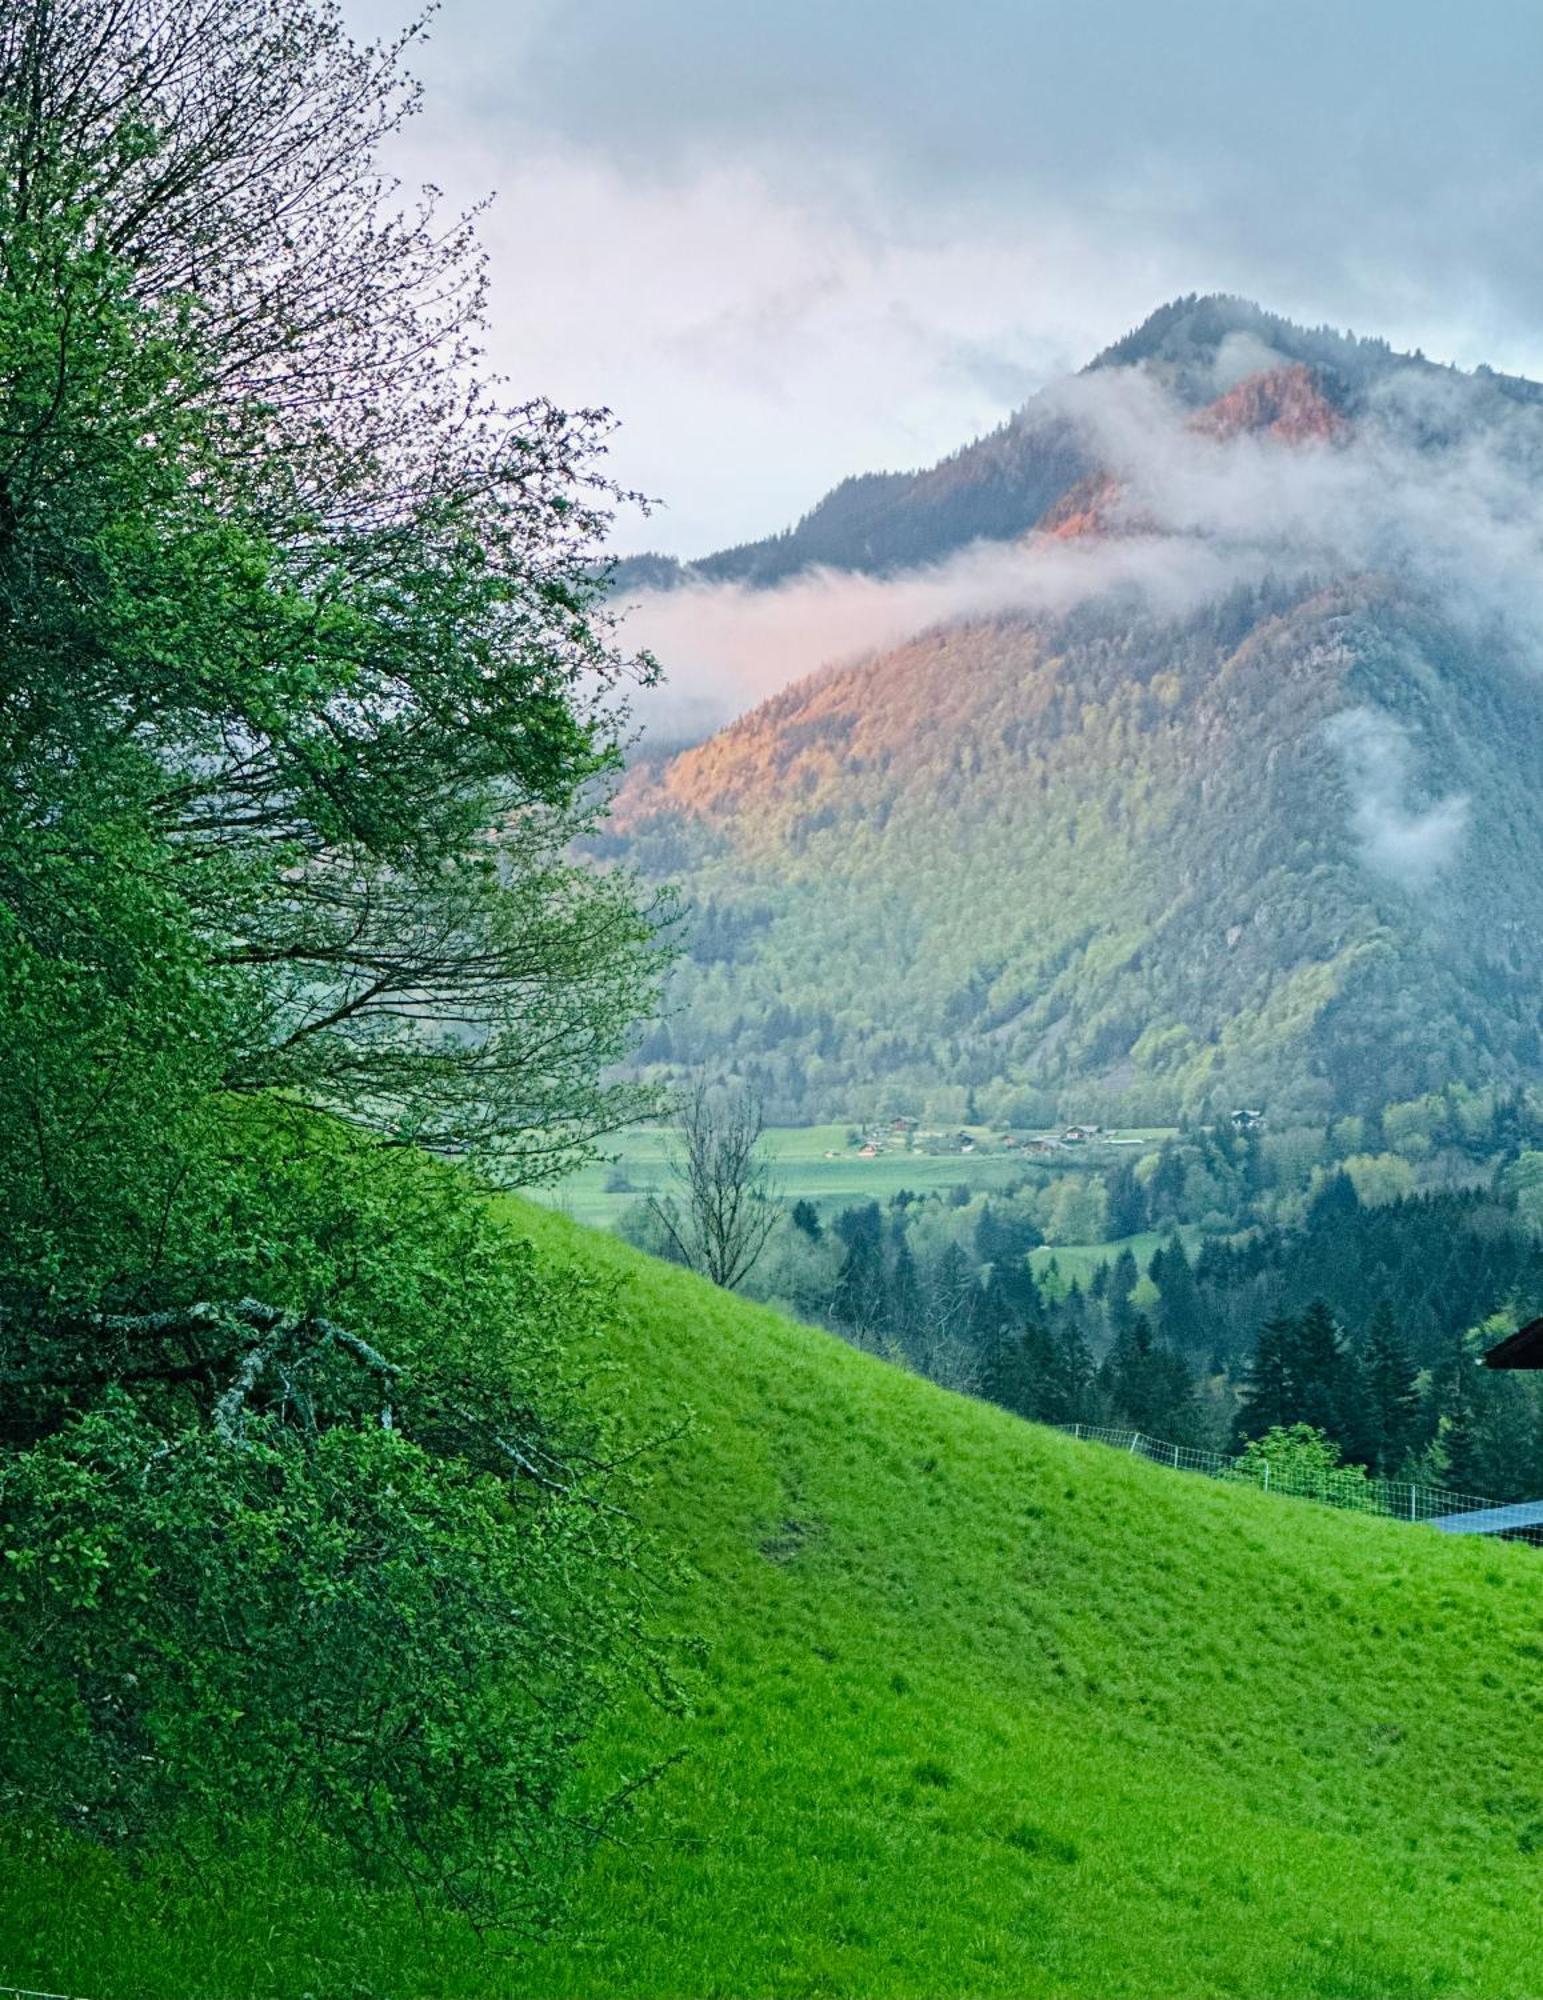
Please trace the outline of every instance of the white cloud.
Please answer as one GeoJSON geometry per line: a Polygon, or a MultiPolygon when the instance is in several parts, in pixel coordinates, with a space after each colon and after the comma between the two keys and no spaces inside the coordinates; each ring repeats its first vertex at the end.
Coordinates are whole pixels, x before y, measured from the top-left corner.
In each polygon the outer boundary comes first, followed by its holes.
{"type": "Polygon", "coordinates": [[[1325,732],[1341,757],[1352,798],[1352,825],[1365,866],[1414,892],[1423,890],[1456,861],[1468,825],[1471,808],[1467,796],[1454,793],[1421,810],[1408,804],[1413,782],[1413,749],[1407,732],[1394,718],[1372,707],[1357,707],[1331,718],[1325,732]]]}
{"type": "Polygon", "coordinates": [[[658,654],[671,685],[652,712],[675,726],[711,726],[820,666],[893,645],[935,624],[1007,613],[1055,613],[1103,593],[1134,590],[1158,612],[1180,612],[1238,582],[1274,576],[1400,573],[1477,633],[1497,619],[1519,645],[1543,664],[1543,486],[1531,468],[1543,464],[1543,414],[1506,404],[1503,424],[1476,423],[1472,385],[1437,383],[1436,394],[1463,400],[1468,420],[1444,445],[1414,446],[1408,428],[1410,398],[1422,399],[1427,437],[1436,417],[1430,385],[1417,381],[1387,388],[1392,421],[1372,413],[1342,442],[1293,444],[1249,433],[1223,440],[1195,431],[1186,412],[1141,370],[1112,370],[1060,384],[1049,399],[1083,428],[1090,457],[1119,480],[1120,496],[1111,511],[1126,532],[1080,541],[976,546],[939,565],[885,578],[811,571],[770,590],[702,584],[639,598],[629,615],[628,637],[658,654]]]}

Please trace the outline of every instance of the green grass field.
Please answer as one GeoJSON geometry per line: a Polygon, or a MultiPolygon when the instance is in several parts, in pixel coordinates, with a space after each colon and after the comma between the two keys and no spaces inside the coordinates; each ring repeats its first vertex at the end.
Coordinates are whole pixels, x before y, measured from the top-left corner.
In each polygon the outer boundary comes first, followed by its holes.
{"type": "MultiPolygon", "coordinates": [[[[974,1191],[998,1190],[1022,1179],[1028,1166],[1048,1163],[1020,1151],[937,1154],[896,1149],[865,1160],[848,1143],[851,1125],[770,1128],[764,1138],[779,1190],[787,1200],[809,1199],[827,1211],[869,1198],[884,1202],[904,1188],[920,1194],[963,1185],[974,1191]]],[[[546,1204],[587,1225],[612,1228],[627,1206],[670,1185],[667,1162],[668,1130],[658,1126],[629,1128],[606,1143],[612,1161],[584,1167],[542,1197],[546,1204]],[[606,1186],[620,1167],[631,1186],[617,1191],[606,1186]]],[[[1140,1157],[1134,1152],[1093,1146],[1049,1164],[1099,1170],[1121,1157],[1140,1157]]],[[[1133,1135],[1159,1141],[1165,1134],[1154,1131],[1133,1135]]]]}
{"type": "Polygon", "coordinates": [[[10,1837],[0,1856],[0,1982],[103,2000],[474,1996],[1085,1996],[1522,2000],[1543,1990],[1538,1901],[1543,1882],[1543,1568],[1538,1555],[1240,1491],[1121,1458],[940,1390],[555,1217],[511,1205],[513,1226],[620,1279],[619,1306],[593,1381],[640,1426],[663,1426],[690,1404],[696,1427],[658,1462],[647,1505],[696,1572],[661,1616],[708,1641],[688,1718],[628,1713],[599,1748],[597,1780],[678,1755],[580,1885],[571,1933],[515,1962],[493,1958],[468,1931],[310,1880],[303,1859],[269,1855],[211,1881],[161,1859],[136,1872],[84,1845],[10,1837]]]}

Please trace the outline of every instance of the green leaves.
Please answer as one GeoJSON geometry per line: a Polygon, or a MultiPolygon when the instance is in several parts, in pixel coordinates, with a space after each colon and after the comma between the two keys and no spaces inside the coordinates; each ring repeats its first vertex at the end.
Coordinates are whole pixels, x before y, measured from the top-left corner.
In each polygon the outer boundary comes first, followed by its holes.
{"type": "Polygon", "coordinates": [[[594,1314],[581,1288],[546,1285],[484,1219],[477,1185],[422,1160],[429,1147],[529,1180],[560,1172],[642,1098],[605,1080],[657,984],[653,910],[625,874],[586,871],[568,856],[615,761],[623,661],[604,618],[592,544],[606,522],[602,418],[497,405],[470,372],[480,266],[468,230],[389,214],[374,149],[412,102],[388,55],[354,53],[321,0],[224,0],[192,14],[166,0],[26,0],[0,18],[0,1236],[0,1806],[118,1839],[260,1816],[322,1829],[365,1867],[501,1918],[534,1918],[581,1836],[560,1810],[577,1749],[613,1685],[649,1680],[635,1537],[557,1356],[594,1314]]]}

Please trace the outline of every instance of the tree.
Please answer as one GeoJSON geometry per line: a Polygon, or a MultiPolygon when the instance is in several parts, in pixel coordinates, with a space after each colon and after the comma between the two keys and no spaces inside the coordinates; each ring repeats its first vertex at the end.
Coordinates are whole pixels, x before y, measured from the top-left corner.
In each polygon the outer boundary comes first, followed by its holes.
{"type": "Polygon", "coordinates": [[[1379,1303],[1366,1334],[1362,1358],[1377,1440],[1376,1471],[1390,1477],[1415,1445],[1420,1411],[1417,1372],[1405,1344],[1390,1302],[1379,1303]]]}
{"type": "Polygon", "coordinates": [[[1111,1336],[1116,1337],[1129,1328],[1135,1313],[1130,1297],[1141,1276],[1134,1256],[1128,1246],[1120,1252],[1112,1267],[1107,1288],[1106,1310],[1111,1336]]]}
{"type": "Polygon", "coordinates": [[[1047,1240],[1060,1244],[1096,1243],[1104,1239],[1107,1226],[1107,1206],[1102,1177],[1068,1174],[1054,1183],[1045,1230],[1047,1240]]]}
{"type": "Polygon", "coordinates": [[[613,646],[595,548],[612,494],[597,471],[603,420],[496,402],[474,371],[483,271],[470,227],[393,214],[374,150],[412,107],[395,51],[353,51],[325,7],[228,0],[193,14],[164,0],[21,0],[0,26],[0,242],[5,370],[0,390],[0,750],[7,772],[5,842],[17,873],[32,865],[65,796],[122,830],[124,854],[176,850],[176,884],[208,963],[247,996],[222,1060],[227,1089],[278,1089],[413,1143],[481,1155],[521,1180],[558,1172],[639,1105],[637,1092],[601,1083],[655,986],[650,906],[628,879],[574,867],[567,850],[600,810],[621,723],[620,690],[637,672],[613,646]]]}
{"type": "Polygon", "coordinates": [[[598,473],[602,420],[498,403],[475,369],[481,266],[468,228],[395,215],[374,149],[412,105],[395,50],[354,51],[324,0],[19,0],[0,15],[0,780],[0,1378],[6,1390],[0,1529],[6,1551],[0,1677],[22,1696],[0,1719],[0,1800],[109,1839],[261,1816],[348,1842],[358,1861],[502,1915],[551,1889],[551,1852],[580,1844],[561,1807],[579,1746],[614,1687],[653,1680],[632,1585],[642,1550],[609,1490],[614,1466],[567,1393],[558,1349],[589,1314],[582,1285],[547,1287],[484,1210],[482,1185],[419,1154],[454,1151],[527,1181],[558,1171],[639,1100],[604,1081],[659,973],[649,905],[629,880],[576,865],[569,846],[602,808],[633,668],[614,646],[597,549],[615,495],[598,473]]]}
{"type": "Polygon", "coordinates": [[[1148,1319],[1138,1313],[1127,1330],[1118,1337],[1099,1370],[1099,1384],[1120,1414],[1137,1429],[1155,1436],[1184,1440],[1191,1426],[1193,1410],[1193,1383],[1180,1355],[1155,1340],[1148,1319]]]}
{"type": "Polygon", "coordinates": [[[823,1229],[817,1209],[810,1201],[801,1198],[793,1203],[790,1213],[791,1225],[815,1243],[819,1243],[823,1235],[823,1229]]]}
{"type": "Polygon", "coordinates": [[[779,1207],[762,1141],[764,1120],[759,1097],[750,1091],[715,1092],[700,1078],[680,1102],[679,1142],[669,1154],[670,1172],[681,1193],[650,1197],[650,1205],[660,1227],[682,1261],[726,1290],[738,1287],[753,1269],[777,1220],[779,1207]]]}
{"type": "Polygon", "coordinates": [[[1290,1422],[1294,1412],[1295,1383],[1291,1361],[1299,1335],[1296,1321],[1282,1316],[1262,1325],[1242,1387],[1242,1402],[1237,1422],[1238,1434],[1244,1438],[1261,1436],[1290,1422]]]}
{"type": "Polygon", "coordinates": [[[1192,1269],[1180,1238],[1174,1233],[1167,1245],[1155,1251],[1147,1272],[1159,1290],[1158,1325],[1163,1336],[1171,1345],[1184,1351],[1204,1346],[1205,1320],[1192,1269]]]}
{"type": "Polygon", "coordinates": [[[1342,1465],[1339,1447],[1322,1429],[1298,1423],[1272,1427],[1260,1437],[1251,1440],[1234,1462],[1239,1473],[1275,1492],[1309,1498],[1352,1509],[1369,1509],[1371,1497],[1366,1473],[1358,1466],[1342,1465]]]}
{"type": "Polygon", "coordinates": [[[1129,1162],[1121,1161],[1106,1178],[1108,1204],[1107,1227],[1110,1237],[1116,1240],[1137,1234],[1146,1226],[1146,1198],[1129,1162]]]}
{"type": "Polygon", "coordinates": [[[1330,1307],[1321,1299],[1314,1301],[1295,1324],[1295,1333],[1288,1343],[1287,1366],[1291,1377],[1292,1419],[1336,1436],[1341,1415],[1344,1383],[1344,1350],[1340,1330],[1330,1307]]]}

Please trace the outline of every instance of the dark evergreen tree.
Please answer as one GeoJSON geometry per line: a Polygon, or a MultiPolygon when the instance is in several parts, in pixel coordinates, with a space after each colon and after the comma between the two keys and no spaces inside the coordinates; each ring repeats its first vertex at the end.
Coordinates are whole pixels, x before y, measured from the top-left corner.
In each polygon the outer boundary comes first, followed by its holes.
{"type": "Polygon", "coordinates": [[[847,1249],[832,1298],[831,1311],[835,1324],[858,1339],[871,1339],[889,1330],[887,1275],[883,1251],[881,1212],[875,1202],[851,1206],[836,1219],[835,1232],[847,1249]]]}
{"type": "Polygon", "coordinates": [[[1262,1436],[1272,1428],[1294,1422],[1295,1388],[1291,1359],[1299,1340],[1299,1324],[1290,1318],[1280,1317],[1267,1321],[1261,1328],[1243,1383],[1236,1429],[1240,1441],[1262,1436]]]}
{"type": "Polygon", "coordinates": [[[1415,1445],[1419,1428],[1420,1406],[1416,1372],[1391,1305],[1385,1300],[1377,1307],[1365,1338],[1362,1361],[1376,1436],[1376,1470],[1384,1477],[1392,1475],[1415,1445]]]}
{"type": "Polygon", "coordinates": [[[1291,1412],[1289,1421],[1307,1423],[1337,1439],[1344,1395],[1343,1343],[1338,1325],[1326,1301],[1315,1299],[1295,1326],[1295,1338],[1288,1349],[1287,1364],[1291,1379],[1291,1412]]]}
{"type": "Polygon", "coordinates": [[[823,1228],[815,1205],[806,1199],[799,1199],[793,1203],[790,1213],[790,1220],[793,1226],[807,1237],[811,1242],[818,1243],[823,1239],[823,1228]]]}
{"type": "Polygon", "coordinates": [[[904,1230],[896,1230],[897,1241],[889,1276],[888,1321],[894,1332],[904,1342],[922,1325],[923,1309],[921,1291],[915,1260],[904,1230]]]}
{"type": "Polygon", "coordinates": [[[1163,1339],[1180,1351],[1204,1350],[1205,1344],[1205,1316],[1191,1266],[1181,1241],[1175,1233],[1164,1247],[1155,1252],[1148,1272],[1158,1289],[1157,1326],[1163,1339]]]}
{"type": "Polygon", "coordinates": [[[1374,1473],[1379,1469],[1382,1435],[1366,1372],[1360,1354],[1346,1345],[1341,1352],[1336,1393],[1334,1420],[1330,1433],[1339,1445],[1344,1463],[1362,1466],[1374,1473]]]}
{"type": "Polygon", "coordinates": [[[1193,1415],[1193,1383],[1180,1355],[1156,1340],[1145,1316],[1137,1314],[1129,1330],[1118,1339],[1099,1372],[1099,1385],[1109,1398],[1117,1414],[1139,1431],[1152,1436],[1184,1442],[1191,1431],[1193,1415]]]}
{"type": "Polygon", "coordinates": [[[1127,1247],[1121,1251],[1112,1268],[1106,1301],[1106,1312],[1111,1338],[1117,1338],[1123,1332],[1128,1330],[1135,1316],[1135,1309],[1131,1303],[1131,1294],[1139,1280],[1139,1269],[1132,1251],[1127,1247]]]}
{"type": "Polygon", "coordinates": [[[1132,1165],[1122,1160],[1106,1177],[1108,1235],[1112,1241],[1139,1234],[1147,1225],[1147,1206],[1145,1193],[1137,1180],[1132,1165]]]}

